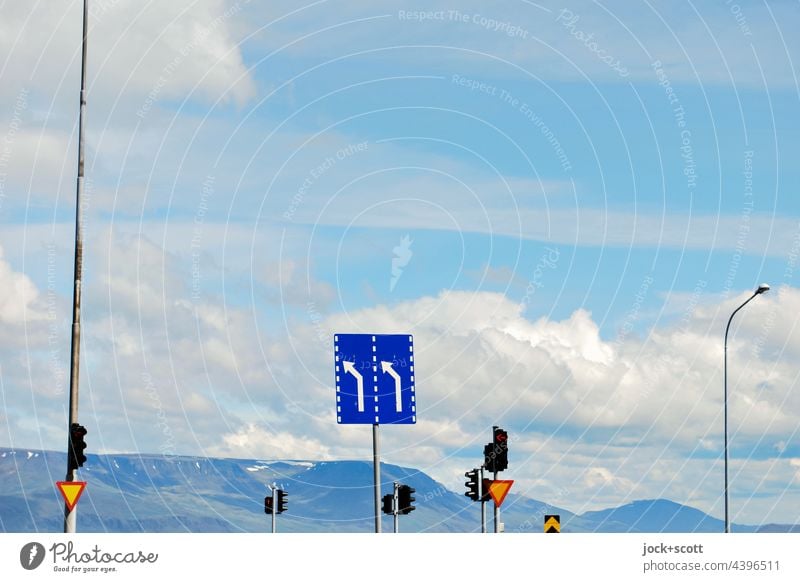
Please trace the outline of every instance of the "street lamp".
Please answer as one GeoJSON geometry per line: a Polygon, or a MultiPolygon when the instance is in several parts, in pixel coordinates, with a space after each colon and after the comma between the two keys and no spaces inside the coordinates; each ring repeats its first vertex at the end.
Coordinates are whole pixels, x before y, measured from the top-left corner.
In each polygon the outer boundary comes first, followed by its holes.
{"type": "Polygon", "coordinates": [[[734,316],[739,311],[748,303],[758,295],[767,292],[771,287],[767,284],[761,284],[747,300],[734,310],[729,319],[726,327],[724,343],[724,443],[724,497],[725,533],[730,533],[730,529],[728,493],[728,397],[727,382],[727,342],[729,330],[734,316]]]}

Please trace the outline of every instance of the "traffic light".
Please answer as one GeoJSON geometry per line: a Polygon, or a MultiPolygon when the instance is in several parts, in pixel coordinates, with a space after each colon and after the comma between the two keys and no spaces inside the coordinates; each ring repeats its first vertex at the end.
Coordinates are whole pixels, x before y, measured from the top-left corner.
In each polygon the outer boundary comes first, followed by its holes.
{"type": "Polygon", "coordinates": [[[283,490],[278,489],[277,493],[278,503],[278,509],[277,513],[284,513],[287,509],[288,498],[288,494],[283,490]]]}
{"type": "Polygon", "coordinates": [[[383,513],[391,515],[394,513],[393,504],[394,497],[393,494],[388,494],[383,496],[382,501],[382,509],[383,513]]]}
{"type": "Polygon", "coordinates": [[[469,480],[465,484],[467,491],[464,495],[475,501],[480,501],[479,488],[479,469],[473,469],[473,470],[466,472],[465,475],[469,480]]]}
{"type": "Polygon", "coordinates": [[[496,456],[495,467],[496,471],[504,471],[508,466],[508,433],[504,430],[497,427],[493,427],[493,441],[494,443],[496,456]]]}
{"type": "Polygon", "coordinates": [[[495,426],[493,429],[493,442],[488,444],[484,448],[484,456],[485,458],[484,465],[487,470],[491,472],[499,472],[505,470],[508,465],[508,444],[507,446],[508,434],[506,431],[495,426]]]}
{"type": "Polygon", "coordinates": [[[415,489],[407,485],[400,485],[398,489],[398,512],[404,515],[408,514],[416,509],[413,504],[416,498],[412,496],[415,491],[415,489]]]}
{"type": "Polygon", "coordinates": [[[87,447],[84,438],[88,431],[85,427],[77,423],[72,423],[70,426],[69,436],[68,459],[68,471],[70,472],[82,466],[87,461],[84,451],[87,447]]]}
{"type": "Polygon", "coordinates": [[[264,500],[265,508],[265,513],[268,514],[273,514],[273,499],[272,495],[267,495],[264,500]]]}

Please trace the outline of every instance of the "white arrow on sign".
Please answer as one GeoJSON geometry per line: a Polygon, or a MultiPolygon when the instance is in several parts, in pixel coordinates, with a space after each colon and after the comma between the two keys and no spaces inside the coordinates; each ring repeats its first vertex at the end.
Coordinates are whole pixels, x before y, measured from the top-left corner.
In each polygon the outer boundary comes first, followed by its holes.
{"type": "Polygon", "coordinates": [[[364,400],[363,377],[354,367],[354,362],[344,361],[343,365],[345,373],[350,373],[356,379],[357,385],[357,406],[359,412],[364,412],[364,400]]]}
{"type": "Polygon", "coordinates": [[[397,372],[393,368],[392,362],[381,361],[382,372],[387,373],[392,376],[395,382],[395,390],[396,412],[402,412],[401,391],[401,378],[397,372]]]}

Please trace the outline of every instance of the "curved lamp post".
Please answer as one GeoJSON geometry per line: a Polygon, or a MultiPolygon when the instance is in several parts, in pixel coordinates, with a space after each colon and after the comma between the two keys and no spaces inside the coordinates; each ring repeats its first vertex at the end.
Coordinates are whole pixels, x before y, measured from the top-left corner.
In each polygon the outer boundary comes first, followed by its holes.
{"type": "Polygon", "coordinates": [[[771,287],[767,284],[761,284],[747,300],[734,310],[729,319],[726,327],[724,343],[724,449],[724,497],[725,533],[730,533],[729,507],[728,496],[729,498],[728,487],[728,404],[727,375],[727,342],[729,330],[734,316],[739,311],[748,303],[758,295],[767,292],[771,287]]]}

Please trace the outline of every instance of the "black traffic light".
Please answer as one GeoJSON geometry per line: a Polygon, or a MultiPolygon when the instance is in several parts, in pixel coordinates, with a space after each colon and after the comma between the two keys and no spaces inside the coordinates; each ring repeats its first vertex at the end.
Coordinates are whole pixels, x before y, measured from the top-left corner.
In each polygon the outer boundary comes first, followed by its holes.
{"type": "Polygon", "coordinates": [[[264,498],[265,512],[267,514],[273,514],[273,499],[272,495],[269,495],[264,498]]]}
{"type": "Polygon", "coordinates": [[[278,509],[277,513],[282,513],[287,510],[288,498],[288,494],[283,490],[277,490],[278,505],[278,509]]]}
{"type": "Polygon", "coordinates": [[[70,472],[82,466],[87,461],[84,451],[87,447],[84,438],[88,431],[85,427],[77,423],[71,423],[69,433],[68,458],[68,471],[70,472]]]}
{"type": "Polygon", "coordinates": [[[465,473],[465,477],[469,479],[465,484],[467,491],[464,495],[475,501],[480,501],[479,486],[479,469],[474,469],[465,473]]]}
{"type": "Polygon", "coordinates": [[[393,502],[394,498],[393,494],[388,494],[383,496],[382,501],[382,510],[384,514],[393,515],[394,511],[393,506],[393,502]]]}
{"type": "Polygon", "coordinates": [[[398,512],[404,515],[408,514],[416,509],[413,504],[416,498],[412,496],[415,491],[415,489],[407,485],[400,485],[398,489],[398,512]]]}
{"type": "Polygon", "coordinates": [[[493,442],[486,445],[484,449],[484,456],[485,458],[484,465],[487,470],[493,473],[502,471],[506,469],[508,465],[508,432],[495,426],[493,429],[493,442]]]}

